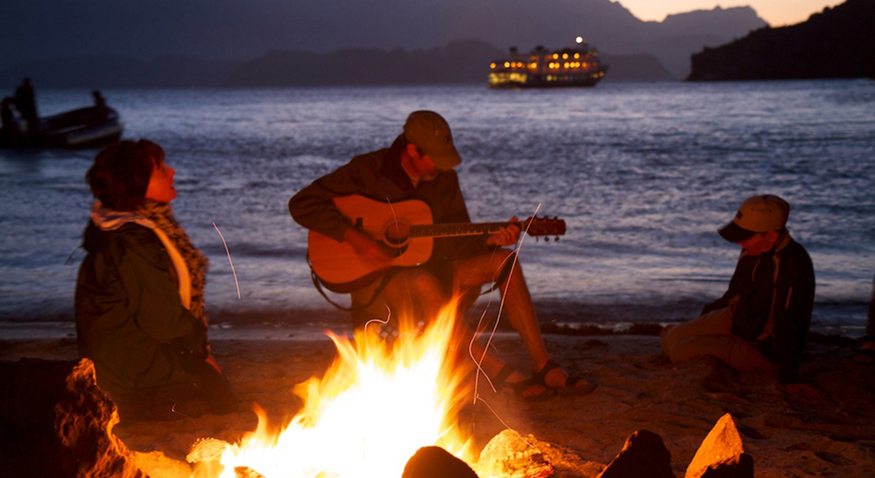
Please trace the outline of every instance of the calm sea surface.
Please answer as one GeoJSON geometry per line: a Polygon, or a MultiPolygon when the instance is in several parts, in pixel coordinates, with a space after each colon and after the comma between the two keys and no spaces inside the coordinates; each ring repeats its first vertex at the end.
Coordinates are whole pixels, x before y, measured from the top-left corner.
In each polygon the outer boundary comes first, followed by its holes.
{"type": "MultiPolygon", "coordinates": [[[[675,321],[689,318],[725,290],[740,249],[715,234],[746,196],[761,193],[780,194],[793,204],[788,228],[811,253],[817,276],[815,329],[860,336],[875,269],[875,82],[864,80],[833,81],[712,83],[604,83],[595,88],[546,91],[492,91],[480,86],[376,87],[253,89],[104,90],[104,95],[125,119],[125,138],[149,138],[163,145],[177,173],[176,214],[195,242],[211,259],[206,298],[215,329],[232,335],[248,326],[278,329],[280,334],[343,320],[313,289],[305,261],[306,234],[287,214],[287,200],[300,188],[357,154],[390,145],[409,111],[426,108],[441,112],[450,123],[464,161],[459,170],[470,212],[476,223],[539,214],[566,219],[569,232],[557,242],[524,240],[521,255],[529,286],[545,320],[619,325],[635,321],[675,321]],[[237,282],[217,228],[226,238],[237,282]]],[[[71,334],[74,279],[84,254],[78,247],[92,199],[82,177],[96,152],[0,151],[0,335],[71,334]]],[[[40,114],[47,115],[90,103],[89,90],[37,90],[40,114]]]]}

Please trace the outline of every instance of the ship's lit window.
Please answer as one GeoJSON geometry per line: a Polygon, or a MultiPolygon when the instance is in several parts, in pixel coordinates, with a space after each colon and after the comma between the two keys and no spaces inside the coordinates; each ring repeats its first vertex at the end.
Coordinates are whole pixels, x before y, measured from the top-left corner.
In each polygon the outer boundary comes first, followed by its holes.
{"type": "Polygon", "coordinates": [[[510,63],[509,62],[505,62],[504,65],[505,68],[509,68],[510,67],[510,63]]]}
{"type": "Polygon", "coordinates": [[[575,53],[574,57],[575,59],[579,59],[580,58],[580,54],[579,53],[575,53]]]}
{"type": "Polygon", "coordinates": [[[564,53],[562,57],[564,58],[562,59],[568,59],[568,54],[566,53],[564,53]]]}
{"type": "Polygon", "coordinates": [[[496,68],[496,64],[495,63],[491,63],[490,66],[491,69],[495,69],[496,68]]]}

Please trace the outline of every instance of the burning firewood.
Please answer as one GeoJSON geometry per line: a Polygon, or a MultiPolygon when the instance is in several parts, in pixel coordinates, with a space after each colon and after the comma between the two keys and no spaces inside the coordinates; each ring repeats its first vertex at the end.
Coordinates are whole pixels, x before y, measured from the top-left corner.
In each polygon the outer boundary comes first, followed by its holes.
{"type": "Polygon", "coordinates": [[[538,448],[527,441],[522,439],[518,433],[510,430],[504,430],[493,438],[486,446],[481,453],[480,459],[476,468],[480,476],[501,476],[507,478],[543,478],[553,474],[554,470],[550,462],[538,448]]]}
{"type": "Polygon", "coordinates": [[[186,457],[186,461],[193,464],[199,463],[216,462],[220,461],[223,453],[231,445],[223,440],[212,438],[201,438],[194,443],[186,457]]]}
{"type": "Polygon", "coordinates": [[[248,467],[236,467],[234,470],[236,478],[265,478],[264,476],[255,471],[248,467]]]}

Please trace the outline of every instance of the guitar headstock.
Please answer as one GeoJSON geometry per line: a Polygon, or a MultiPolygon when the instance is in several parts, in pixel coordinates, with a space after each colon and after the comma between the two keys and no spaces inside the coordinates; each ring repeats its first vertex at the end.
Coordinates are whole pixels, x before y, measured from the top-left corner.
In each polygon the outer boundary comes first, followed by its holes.
{"type": "Polygon", "coordinates": [[[523,229],[528,235],[537,237],[544,236],[557,236],[564,235],[566,231],[566,224],[564,220],[554,217],[553,219],[545,217],[540,218],[536,217],[531,217],[523,222],[523,229]]]}

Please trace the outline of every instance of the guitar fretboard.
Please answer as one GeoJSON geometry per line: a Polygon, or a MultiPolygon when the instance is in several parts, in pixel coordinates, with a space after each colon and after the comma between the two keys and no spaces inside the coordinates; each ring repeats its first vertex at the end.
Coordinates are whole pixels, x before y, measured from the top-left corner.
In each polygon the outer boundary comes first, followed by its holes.
{"type": "Polygon", "coordinates": [[[454,223],[446,224],[412,225],[410,228],[410,237],[446,237],[465,236],[489,234],[499,232],[501,227],[505,227],[511,224],[516,224],[524,229],[524,223],[496,222],[491,223],[454,223]]]}

